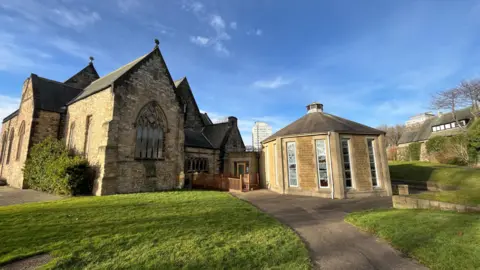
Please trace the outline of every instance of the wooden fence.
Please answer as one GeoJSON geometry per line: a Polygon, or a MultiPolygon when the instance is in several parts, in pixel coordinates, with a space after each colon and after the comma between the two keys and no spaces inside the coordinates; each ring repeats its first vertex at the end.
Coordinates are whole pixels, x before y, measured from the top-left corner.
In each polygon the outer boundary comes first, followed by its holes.
{"type": "Polygon", "coordinates": [[[188,176],[192,181],[192,188],[203,189],[209,189],[227,191],[248,191],[260,188],[259,181],[259,174],[251,174],[241,175],[238,177],[227,176],[216,174],[218,175],[214,175],[203,173],[196,173],[188,176]]]}

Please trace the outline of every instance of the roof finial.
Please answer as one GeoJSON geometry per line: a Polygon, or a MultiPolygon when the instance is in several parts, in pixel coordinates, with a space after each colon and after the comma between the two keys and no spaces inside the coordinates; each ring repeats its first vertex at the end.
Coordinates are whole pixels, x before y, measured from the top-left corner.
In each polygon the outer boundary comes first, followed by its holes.
{"type": "Polygon", "coordinates": [[[89,57],[90,63],[93,63],[94,59],[94,57],[92,56],[89,57]]]}
{"type": "Polygon", "coordinates": [[[158,47],[160,42],[159,41],[158,39],[155,39],[155,42],[156,46],[154,47],[158,47]]]}

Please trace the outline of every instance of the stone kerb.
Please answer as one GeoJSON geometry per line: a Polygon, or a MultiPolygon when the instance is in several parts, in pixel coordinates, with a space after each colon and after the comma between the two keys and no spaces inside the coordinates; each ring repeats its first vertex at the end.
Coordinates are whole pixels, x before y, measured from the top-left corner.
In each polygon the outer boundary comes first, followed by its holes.
{"type": "Polygon", "coordinates": [[[399,209],[430,209],[447,211],[466,212],[480,212],[480,206],[470,206],[458,204],[437,201],[431,200],[421,199],[409,196],[399,195],[392,195],[393,207],[399,209]]]}

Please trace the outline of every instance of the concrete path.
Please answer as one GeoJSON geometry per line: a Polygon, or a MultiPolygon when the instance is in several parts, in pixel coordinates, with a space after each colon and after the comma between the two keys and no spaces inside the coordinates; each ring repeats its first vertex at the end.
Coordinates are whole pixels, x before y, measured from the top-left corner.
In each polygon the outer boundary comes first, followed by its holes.
{"type": "Polygon", "coordinates": [[[353,226],[344,222],[345,215],[350,212],[376,208],[388,208],[392,206],[391,197],[379,197],[360,199],[338,200],[277,194],[266,190],[259,190],[251,192],[232,194],[242,199],[248,201],[262,210],[270,214],[285,224],[293,228],[306,242],[316,269],[428,269],[418,263],[408,258],[403,257],[402,254],[386,243],[367,233],[361,232],[353,226]]]}
{"type": "Polygon", "coordinates": [[[17,189],[5,186],[0,186],[0,206],[2,206],[32,202],[50,201],[55,200],[62,199],[63,197],[33,190],[25,189],[17,189]]]}

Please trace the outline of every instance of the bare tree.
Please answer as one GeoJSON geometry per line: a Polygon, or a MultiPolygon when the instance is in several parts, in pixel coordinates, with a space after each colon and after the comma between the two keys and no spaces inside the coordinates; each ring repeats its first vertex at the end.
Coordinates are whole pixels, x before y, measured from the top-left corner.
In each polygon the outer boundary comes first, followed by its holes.
{"type": "Polygon", "coordinates": [[[460,87],[456,87],[458,88],[453,88],[449,90],[439,92],[432,96],[432,101],[431,103],[432,109],[441,110],[451,110],[453,119],[456,123],[460,127],[464,130],[466,130],[464,126],[460,125],[455,113],[456,109],[461,107],[466,106],[465,97],[460,87]]]}
{"type": "Polygon", "coordinates": [[[394,126],[389,126],[384,124],[377,127],[377,129],[381,130],[386,132],[385,138],[386,137],[387,146],[397,146],[400,139],[402,135],[405,130],[405,126],[403,125],[398,124],[394,126]]]}
{"type": "Polygon", "coordinates": [[[471,110],[473,117],[477,118],[477,113],[479,110],[478,102],[480,101],[480,81],[479,79],[475,79],[473,80],[468,80],[462,81],[459,87],[460,92],[463,97],[465,103],[471,103],[471,110]]]}

